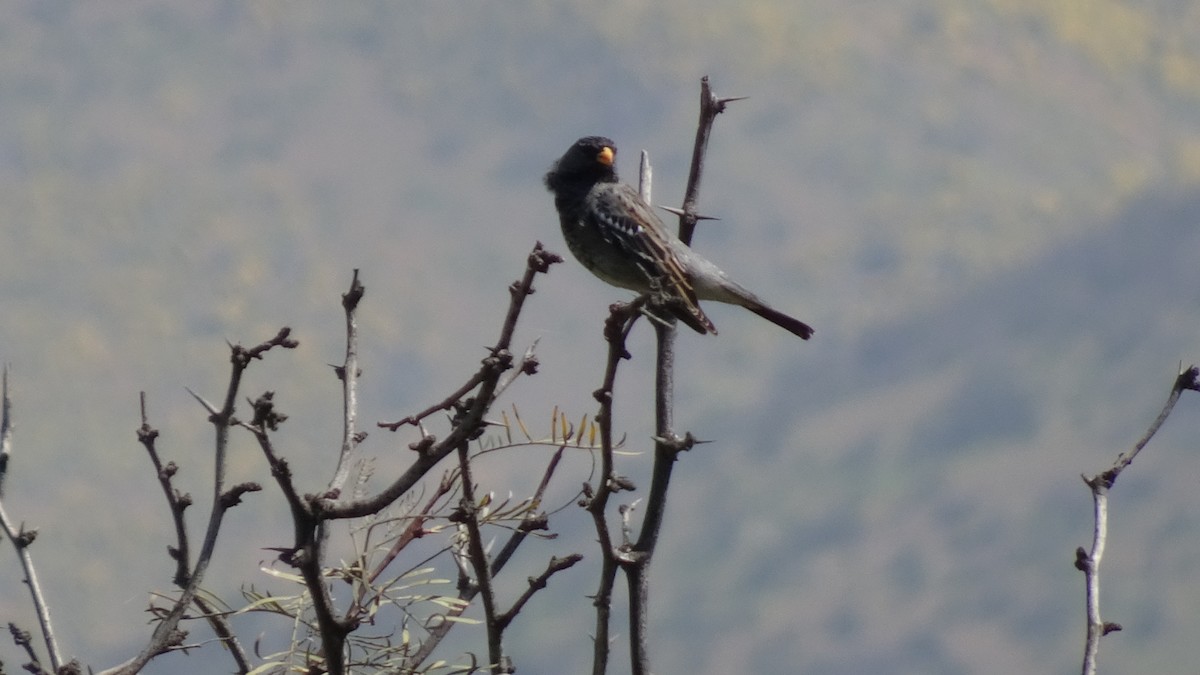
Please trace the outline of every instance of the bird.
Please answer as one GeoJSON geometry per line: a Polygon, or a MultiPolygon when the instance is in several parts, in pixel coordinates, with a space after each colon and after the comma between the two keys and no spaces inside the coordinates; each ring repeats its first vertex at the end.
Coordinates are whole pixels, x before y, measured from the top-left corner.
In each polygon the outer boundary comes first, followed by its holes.
{"type": "Polygon", "coordinates": [[[611,139],[601,136],[589,136],[578,139],[545,173],[544,185],[553,195],[563,234],[569,250],[593,275],[614,286],[646,294],[699,334],[718,334],[715,326],[699,305],[699,300],[716,301],[741,306],[807,341],[814,334],[811,326],[771,307],[673,234],[634,188],[619,181],[615,168],[617,148],[611,139]]]}

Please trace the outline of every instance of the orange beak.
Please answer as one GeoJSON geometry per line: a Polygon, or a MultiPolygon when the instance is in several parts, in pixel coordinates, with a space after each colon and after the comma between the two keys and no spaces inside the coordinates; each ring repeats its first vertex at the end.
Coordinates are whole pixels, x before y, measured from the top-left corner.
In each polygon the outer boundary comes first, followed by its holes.
{"type": "Polygon", "coordinates": [[[596,161],[602,165],[611,167],[614,161],[615,153],[611,147],[605,146],[599,152],[596,157],[596,161]]]}

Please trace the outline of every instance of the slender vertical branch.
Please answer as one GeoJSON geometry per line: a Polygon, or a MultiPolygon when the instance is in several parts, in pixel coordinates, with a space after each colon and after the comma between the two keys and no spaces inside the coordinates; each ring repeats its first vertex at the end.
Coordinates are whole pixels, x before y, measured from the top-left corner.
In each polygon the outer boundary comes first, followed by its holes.
{"type": "MultiPolygon", "coordinates": [[[[335,371],[343,387],[343,429],[342,440],[334,474],[326,493],[332,496],[340,495],[348,480],[355,449],[365,436],[357,431],[357,396],[359,372],[358,351],[357,308],[365,293],[365,288],[359,280],[359,269],[354,269],[350,289],[341,296],[345,320],[346,343],[344,359],[341,366],[335,367],[335,371]]],[[[328,521],[320,520],[316,527],[315,546],[316,564],[319,569],[323,564],[330,531],[328,521]]],[[[311,511],[305,508],[305,519],[311,516],[311,511]]]]}
{"type": "Polygon", "coordinates": [[[464,440],[458,448],[459,466],[462,494],[458,511],[451,519],[463,523],[467,530],[467,547],[468,557],[475,572],[475,581],[483,606],[489,653],[490,671],[497,674],[510,672],[503,653],[503,629],[498,620],[498,613],[492,581],[492,571],[484,548],[479,519],[480,504],[475,495],[475,487],[472,474],[468,443],[464,440]]]}
{"type": "Polygon", "coordinates": [[[1085,574],[1086,617],[1087,622],[1084,654],[1081,671],[1085,675],[1095,675],[1100,637],[1122,629],[1121,624],[1101,621],[1099,572],[1107,539],[1108,493],[1118,477],[1147,445],[1164,423],[1184,390],[1200,391],[1200,368],[1192,364],[1177,375],[1167,400],[1159,414],[1148,429],[1129,451],[1121,453],[1107,470],[1093,476],[1083,476],[1083,480],[1090,488],[1093,498],[1094,518],[1093,537],[1090,551],[1080,547],[1076,550],[1075,567],[1085,574]]]}
{"type": "Polygon", "coordinates": [[[62,664],[62,660],[50,615],[49,607],[45,600],[44,594],[29,549],[37,534],[37,530],[26,530],[22,527],[15,527],[5,509],[2,501],[0,501],[0,527],[14,548],[25,577],[25,582],[28,587],[52,669],[56,672],[62,664]]]}
{"type": "Polygon", "coordinates": [[[639,169],[639,179],[638,192],[643,201],[647,204],[652,204],[652,167],[649,160],[649,155],[646,150],[642,150],[640,154],[639,169]]]}
{"type": "MultiPolygon", "coordinates": [[[[57,671],[63,664],[52,623],[49,608],[39,581],[29,548],[37,536],[37,530],[27,530],[22,526],[15,526],[4,508],[2,491],[0,491],[0,528],[13,546],[24,574],[52,670],[57,671]]],[[[2,391],[0,395],[0,488],[7,470],[12,450],[13,424],[11,400],[8,384],[9,369],[7,363],[3,369],[2,391]]]]}
{"type": "Polygon", "coordinates": [[[2,409],[0,409],[0,499],[4,494],[4,487],[8,464],[11,454],[13,429],[11,415],[11,402],[8,385],[9,367],[6,363],[3,368],[2,397],[2,409]]]}
{"type": "Polygon", "coordinates": [[[690,245],[696,224],[700,219],[697,205],[707,148],[714,120],[718,114],[722,113],[728,103],[744,99],[747,97],[733,97],[717,98],[711,90],[708,77],[704,76],[701,80],[700,111],[692,158],[680,221],[679,236],[684,243],[690,245]]]}
{"type": "MultiPolygon", "coordinates": [[[[138,440],[146,450],[154,467],[156,476],[164,493],[176,532],[176,545],[167,549],[176,564],[173,582],[182,589],[188,584],[190,573],[190,544],[186,526],[185,511],[192,503],[192,497],[173,488],[173,479],[179,469],[174,462],[163,464],[156,445],[160,432],[149,424],[146,396],[144,391],[139,394],[141,424],[137,431],[138,440]]],[[[198,595],[193,597],[193,603],[228,650],[241,674],[251,670],[248,656],[227,620],[204,598],[198,595]]]]}
{"type": "Polygon", "coordinates": [[[177,565],[173,580],[176,585],[182,587],[187,584],[191,563],[189,538],[184,515],[186,510],[193,503],[190,494],[181,493],[174,488],[173,479],[179,469],[174,462],[164,464],[157,449],[159,431],[149,425],[145,391],[140,393],[141,426],[137,430],[138,440],[146,450],[155,470],[155,474],[169,507],[176,533],[176,545],[167,549],[177,565]]]}
{"type": "Polygon", "coordinates": [[[188,582],[170,612],[158,622],[147,645],[135,656],[119,666],[103,671],[101,675],[131,675],[140,671],[152,658],[182,643],[184,633],[177,626],[196,595],[212,557],[225,512],[238,503],[245,492],[262,489],[254,484],[242,484],[226,490],[225,485],[229,429],[234,422],[233,413],[243,374],[253,360],[261,359],[266,352],[275,347],[295,348],[299,343],[290,338],[290,328],[284,327],[270,340],[248,349],[240,345],[231,345],[231,374],[222,406],[219,410],[193,392],[193,396],[209,411],[209,420],[215,428],[214,457],[213,502],[206,533],[194,567],[189,576],[188,582]]]}
{"type": "Polygon", "coordinates": [[[598,486],[585,485],[585,505],[593,520],[601,553],[601,568],[599,584],[593,600],[597,612],[593,637],[593,675],[607,674],[610,641],[611,601],[616,574],[619,568],[618,551],[606,518],[607,506],[612,494],[630,485],[628,481],[616,475],[613,456],[614,444],[612,432],[613,394],[618,366],[622,360],[631,357],[626,348],[626,338],[640,315],[640,299],[628,305],[614,305],[605,323],[605,337],[609,348],[601,387],[593,394],[601,407],[595,419],[601,440],[601,463],[598,486]]]}
{"type": "Polygon", "coordinates": [[[1095,675],[1100,636],[1121,628],[1118,624],[1105,624],[1101,621],[1099,595],[1099,570],[1105,547],[1107,532],[1107,493],[1109,485],[1103,480],[1087,481],[1092,491],[1094,514],[1093,540],[1090,554],[1081,547],[1076,551],[1076,567],[1085,573],[1086,618],[1087,618],[1085,649],[1082,670],[1083,675],[1095,675]]]}
{"type": "MultiPolygon", "coordinates": [[[[655,456],[650,488],[640,534],[632,549],[629,564],[624,566],[628,581],[631,641],[631,672],[635,675],[643,675],[650,672],[647,629],[649,570],[664,519],[667,494],[675,461],[679,453],[691,448],[695,441],[689,433],[681,439],[676,433],[673,425],[675,342],[676,333],[674,322],[656,324],[657,351],[655,412],[656,417],[655,456]]],[[[686,244],[690,244],[696,223],[701,217],[696,208],[707,146],[714,120],[734,98],[717,98],[710,89],[708,77],[701,79],[700,116],[693,150],[692,161],[682,209],[679,213],[679,237],[686,244]]],[[[641,182],[648,192],[649,182],[644,175],[641,182]]],[[[649,163],[643,159],[643,167],[649,163]]]]}
{"type": "Polygon", "coordinates": [[[341,297],[345,316],[346,338],[345,358],[342,365],[334,368],[343,386],[343,431],[341,448],[334,475],[328,489],[332,492],[340,493],[344,488],[348,478],[354,450],[362,438],[357,430],[357,396],[359,372],[358,353],[357,307],[365,293],[365,288],[359,280],[359,270],[355,268],[350,289],[341,297]]]}

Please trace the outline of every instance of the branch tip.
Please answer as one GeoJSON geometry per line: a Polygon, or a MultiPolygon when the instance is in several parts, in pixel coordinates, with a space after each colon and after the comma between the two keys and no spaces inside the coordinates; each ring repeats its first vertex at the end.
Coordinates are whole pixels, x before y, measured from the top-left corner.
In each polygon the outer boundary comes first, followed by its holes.
{"type": "Polygon", "coordinates": [[[1195,365],[1191,365],[1186,369],[1182,371],[1178,379],[1178,385],[1180,389],[1186,389],[1194,391],[1200,391],[1200,368],[1195,365]]]}
{"type": "Polygon", "coordinates": [[[354,268],[350,289],[342,295],[342,306],[348,311],[356,309],[358,304],[365,294],[365,286],[360,283],[359,276],[359,268],[354,268]]]}

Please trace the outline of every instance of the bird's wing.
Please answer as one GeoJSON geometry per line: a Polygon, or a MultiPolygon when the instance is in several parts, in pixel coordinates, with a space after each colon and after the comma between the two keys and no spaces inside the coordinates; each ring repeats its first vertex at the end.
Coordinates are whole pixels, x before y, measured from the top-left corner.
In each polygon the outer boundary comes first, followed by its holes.
{"type": "Polygon", "coordinates": [[[717,333],[716,328],[701,309],[691,280],[683,262],[674,250],[674,246],[684,246],[665,227],[661,220],[631,186],[619,183],[596,184],[589,196],[593,204],[588,215],[599,220],[595,225],[605,239],[634,258],[652,287],[663,295],[679,318],[699,332],[717,333]]]}

